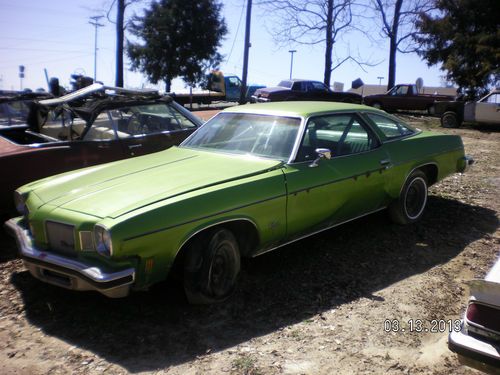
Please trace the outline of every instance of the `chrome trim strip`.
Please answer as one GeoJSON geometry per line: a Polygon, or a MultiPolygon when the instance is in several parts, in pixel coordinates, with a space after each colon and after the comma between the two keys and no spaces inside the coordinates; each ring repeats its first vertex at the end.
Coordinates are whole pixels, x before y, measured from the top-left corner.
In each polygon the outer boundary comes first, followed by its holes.
{"type": "MultiPolygon", "coordinates": [[[[34,246],[32,237],[30,236],[29,231],[21,226],[19,218],[9,219],[5,224],[6,228],[14,235],[21,255],[26,263],[31,264],[31,261],[42,264],[42,269],[46,263],[48,269],[52,266],[59,268],[70,270],[82,276],[72,276],[84,282],[88,279],[97,284],[105,284],[125,278],[129,278],[132,280],[118,286],[113,286],[111,289],[132,284],[135,280],[135,268],[129,268],[116,272],[108,273],[94,266],[90,266],[82,262],[39,250],[34,246]]],[[[97,286],[92,286],[90,289],[102,291],[107,289],[97,286]]]]}
{"type": "Polygon", "coordinates": [[[279,195],[250,203],[233,208],[217,212],[213,214],[208,215],[187,221],[162,228],[146,232],[130,237],[124,239],[123,241],[127,241],[142,237],[148,235],[156,233],[167,230],[184,225],[192,223],[197,221],[206,219],[240,209],[272,200],[288,196],[285,192],[284,194],[279,195]]]}
{"type": "Polygon", "coordinates": [[[375,169],[369,170],[365,172],[353,175],[346,177],[340,178],[326,182],[317,185],[306,187],[308,188],[304,188],[291,192],[287,193],[290,195],[299,193],[303,191],[306,191],[320,187],[336,183],[351,179],[351,178],[356,180],[358,178],[363,176],[370,175],[373,173],[382,172],[386,170],[387,169],[384,165],[384,167],[377,168],[375,169]]]}
{"type": "Polygon", "coordinates": [[[283,243],[269,249],[258,252],[252,255],[252,258],[269,252],[292,243],[322,232],[344,224],[349,222],[371,214],[381,211],[388,207],[385,206],[369,212],[368,212],[347,220],[315,231],[298,237],[289,241],[283,243]]]}

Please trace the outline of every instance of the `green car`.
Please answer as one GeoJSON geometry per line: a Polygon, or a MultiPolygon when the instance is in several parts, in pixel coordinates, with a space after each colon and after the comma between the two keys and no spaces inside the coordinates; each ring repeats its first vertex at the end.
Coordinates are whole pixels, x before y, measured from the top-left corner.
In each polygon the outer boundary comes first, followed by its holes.
{"type": "Polygon", "coordinates": [[[40,280],[73,290],[96,290],[110,297],[124,297],[132,290],[144,290],[173,273],[182,279],[188,300],[193,303],[207,303],[225,300],[234,289],[240,269],[240,257],[252,257],[278,248],[289,243],[379,210],[387,209],[395,222],[402,224],[413,223],[422,217],[427,201],[427,187],[453,173],[464,171],[473,160],[465,156],[461,137],[427,132],[414,129],[382,111],[362,105],[320,102],[280,102],[233,107],[219,113],[195,132],[178,147],[136,158],[90,167],[36,181],[17,189],[15,198],[20,217],[9,220],[6,225],[16,237],[21,256],[32,275],[40,280]]]}

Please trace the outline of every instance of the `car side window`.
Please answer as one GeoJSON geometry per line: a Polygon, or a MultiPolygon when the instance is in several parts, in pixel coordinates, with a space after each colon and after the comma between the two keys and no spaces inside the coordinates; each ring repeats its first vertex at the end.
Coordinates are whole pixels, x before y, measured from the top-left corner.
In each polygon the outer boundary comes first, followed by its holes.
{"type": "Polygon", "coordinates": [[[380,115],[371,113],[368,113],[367,115],[377,127],[385,136],[386,138],[390,139],[404,136],[409,135],[415,132],[404,124],[400,122],[395,121],[385,116],[380,115]]]}
{"type": "Polygon", "coordinates": [[[328,91],[328,90],[327,86],[323,83],[319,82],[311,82],[311,83],[313,87],[314,91],[328,91]]]}
{"type": "Polygon", "coordinates": [[[296,161],[301,161],[314,160],[317,156],[315,150],[318,148],[326,148],[331,150],[333,157],[359,153],[367,151],[378,146],[378,142],[373,134],[366,129],[361,123],[355,114],[342,114],[340,115],[329,115],[314,117],[308,121],[302,142],[297,155],[296,161]]]}

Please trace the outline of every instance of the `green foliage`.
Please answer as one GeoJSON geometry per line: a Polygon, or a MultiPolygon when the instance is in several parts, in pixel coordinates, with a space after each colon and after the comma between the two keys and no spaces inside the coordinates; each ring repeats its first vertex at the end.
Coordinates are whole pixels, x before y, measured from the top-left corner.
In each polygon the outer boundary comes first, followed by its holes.
{"type": "Polygon", "coordinates": [[[130,29],[131,33],[139,39],[140,43],[127,42],[127,53],[131,61],[132,70],[144,72],[153,84],[163,80],[166,84],[166,91],[170,91],[170,83],[175,77],[180,77],[191,86],[202,80],[205,70],[219,66],[223,56],[216,52],[227,30],[224,18],[220,15],[222,5],[215,0],[199,0],[195,1],[175,0],[161,0],[157,2],[152,2],[150,8],[146,9],[143,16],[135,16],[130,29]]]}
{"type": "Polygon", "coordinates": [[[415,38],[423,45],[419,54],[425,58],[429,65],[442,64],[441,69],[447,72],[447,79],[456,83],[462,92],[467,93],[471,97],[480,95],[487,91],[487,86],[497,84],[500,77],[499,65],[500,61],[500,0],[436,0],[436,6],[440,13],[439,17],[428,14],[421,14],[417,26],[423,34],[415,38]]]}

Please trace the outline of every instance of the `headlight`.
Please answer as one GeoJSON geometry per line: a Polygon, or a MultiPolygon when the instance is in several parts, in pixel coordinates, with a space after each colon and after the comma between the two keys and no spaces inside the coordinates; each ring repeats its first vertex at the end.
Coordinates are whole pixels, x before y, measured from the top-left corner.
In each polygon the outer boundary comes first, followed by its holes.
{"type": "Polygon", "coordinates": [[[94,228],[94,235],[95,239],[96,251],[101,255],[108,257],[112,256],[112,250],[111,235],[109,231],[105,228],[97,224],[94,228]]]}
{"type": "Polygon", "coordinates": [[[28,210],[25,203],[26,199],[26,195],[22,194],[15,190],[14,195],[14,202],[16,209],[19,213],[20,214],[24,216],[28,213],[28,210]]]}

